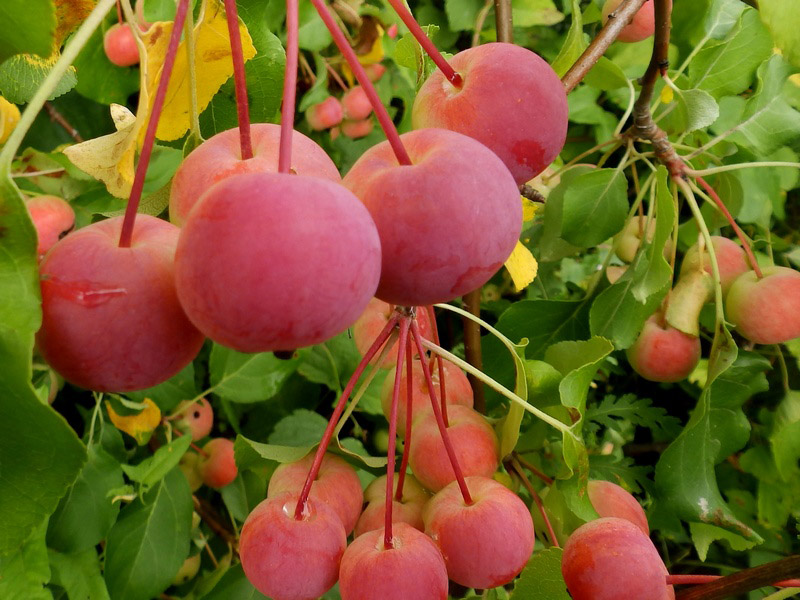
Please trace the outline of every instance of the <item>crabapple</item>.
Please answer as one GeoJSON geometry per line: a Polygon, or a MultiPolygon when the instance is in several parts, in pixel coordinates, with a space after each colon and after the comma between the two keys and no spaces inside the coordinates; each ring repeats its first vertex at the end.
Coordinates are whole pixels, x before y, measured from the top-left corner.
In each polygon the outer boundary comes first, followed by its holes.
{"type": "Polygon", "coordinates": [[[346,137],[352,139],[358,139],[367,136],[373,130],[374,124],[371,118],[364,118],[366,119],[356,121],[344,120],[341,125],[341,133],[346,137]]]}
{"type": "Polygon", "coordinates": [[[370,531],[355,539],[346,550],[342,558],[339,573],[339,586],[342,600],[446,600],[448,596],[448,577],[445,561],[440,550],[429,537],[406,523],[396,523],[392,529],[392,548],[386,548],[384,544],[384,528],[370,531]]]}
{"type": "Polygon", "coordinates": [[[37,252],[40,260],[55,243],[73,229],[75,220],[75,214],[70,204],[59,196],[43,195],[31,198],[26,201],[26,206],[37,231],[38,241],[37,252]]]}
{"type": "MultiPolygon", "coordinates": [[[[353,338],[360,355],[364,356],[372,344],[389,320],[394,309],[393,306],[374,297],[367,305],[362,313],[353,325],[353,338]]],[[[415,313],[421,336],[429,341],[432,337],[432,328],[428,313],[424,308],[420,307],[415,313]]],[[[395,345],[385,358],[380,367],[389,367],[396,364],[397,356],[397,345],[395,345]]],[[[417,354],[416,347],[412,351],[417,354]]]]}
{"type": "Polygon", "coordinates": [[[613,249],[617,256],[624,262],[629,263],[633,262],[642,240],[643,231],[648,242],[652,241],[655,233],[656,222],[654,218],[647,221],[646,217],[638,217],[629,220],[626,224],[623,230],[614,237],[613,245],[613,249]]]}
{"type": "Polygon", "coordinates": [[[105,53],[109,61],[115,65],[121,67],[128,67],[139,63],[139,50],[133,32],[127,23],[119,23],[110,27],[106,32],[104,36],[103,45],[105,53]]]}
{"type": "Polygon", "coordinates": [[[368,77],[371,82],[376,82],[382,78],[386,71],[386,67],[379,63],[374,63],[372,64],[364,65],[364,69],[368,77]]]}
{"type": "Polygon", "coordinates": [[[772,266],[763,269],[763,278],[759,279],[754,271],[749,271],[741,275],[730,287],[726,301],[726,315],[743,337],[758,344],[778,344],[800,337],[800,272],[784,267],[772,266]]]}
{"type": "Polygon", "coordinates": [[[336,97],[331,96],[322,102],[312,105],[306,112],[306,118],[312,130],[319,131],[328,129],[338,124],[342,121],[344,114],[342,105],[336,97]]]}
{"type": "Polygon", "coordinates": [[[507,168],[491,151],[471,138],[444,129],[424,129],[400,135],[413,165],[400,165],[387,141],[373,146],[358,159],[342,182],[365,204],[374,219],[381,239],[382,267],[379,287],[375,295],[386,302],[408,306],[421,306],[450,300],[482,285],[501,267],[517,243],[522,223],[522,213],[519,191],[507,168]]]}
{"type": "Polygon", "coordinates": [[[207,486],[215,488],[221,488],[229,484],[236,478],[238,471],[234,456],[234,445],[231,440],[224,438],[213,438],[202,447],[206,456],[202,456],[197,467],[203,481],[207,486]]]}
{"type": "Polygon", "coordinates": [[[42,301],[42,325],[37,335],[37,345],[45,360],[67,380],[79,386],[101,392],[124,392],[151,387],[169,379],[193,360],[203,344],[204,337],[188,320],[178,301],[174,280],[174,255],[180,229],[167,222],[147,215],[139,215],[136,220],[130,247],[118,247],[123,218],[117,217],[94,223],[65,237],[48,252],[40,266],[42,301]]]}
{"type": "MultiPolygon", "coordinates": [[[[326,503],[336,512],[343,524],[348,535],[353,530],[361,512],[363,501],[363,494],[360,481],[354,468],[340,457],[326,453],[323,458],[318,475],[312,484],[309,497],[317,501],[326,503]]],[[[301,460],[280,465],[273,474],[269,483],[268,498],[284,492],[300,492],[314,461],[314,453],[310,453],[301,460]]]]}
{"type": "Polygon", "coordinates": [[[647,318],[640,334],[632,346],[627,349],[627,357],[633,369],[645,379],[658,382],[676,382],[686,378],[698,364],[701,353],[700,338],[685,333],[667,324],[659,313],[647,318]]]}
{"type": "Polygon", "coordinates": [[[181,418],[176,422],[176,426],[190,433],[193,440],[196,441],[208,436],[213,426],[214,418],[213,410],[210,404],[206,398],[202,398],[198,401],[190,404],[188,400],[180,403],[175,410],[176,414],[180,414],[181,418]]]}
{"type": "MultiPolygon", "coordinates": [[[[251,126],[253,157],[242,161],[238,128],[226,130],[206,140],[184,159],[174,176],[171,186],[169,210],[170,220],[180,226],[184,223],[191,209],[211,186],[221,180],[236,174],[256,172],[277,172],[280,141],[280,125],[268,123],[256,123],[251,126]]],[[[292,131],[292,154],[291,169],[295,174],[316,176],[338,182],[341,178],[335,165],[322,148],[309,138],[298,131],[292,131]]]]}
{"type": "MultiPolygon", "coordinates": [[[[732,240],[719,236],[711,236],[712,243],[718,266],[723,294],[727,294],[734,281],[742,274],[750,270],[744,250],[732,240]]],[[[707,273],[713,273],[708,252],[704,250],[701,258],[698,245],[694,244],[685,254],[680,273],[681,278],[690,272],[698,270],[702,264],[707,273]]]]}
{"type": "Polygon", "coordinates": [[[622,487],[609,481],[597,480],[590,480],[587,489],[591,504],[600,517],[616,517],[628,520],[641,529],[644,534],[649,536],[649,526],[646,515],[642,507],[636,499],[622,487]]]}
{"type": "Polygon", "coordinates": [[[341,102],[343,109],[344,119],[356,121],[367,119],[372,112],[372,106],[364,90],[359,84],[349,89],[342,97],[341,102]]]}
{"type": "MultiPolygon", "coordinates": [[[[484,417],[469,407],[460,405],[451,405],[448,409],[448,423],[447,431],[463,475],[478,475],[491,478],[499,465],[499,455],[498,440],[493,428],[489,424],[484,417]]],[[[414,474],[423,486],[435,492],[440,490],[455,479],[455,475],[439,431],[433,411],[431,409],[415,421],[411,436],[411,444],[409,461],[414,474]]]]}
{"type": "Polygon", "coordinates": [[[201,565],[201,559],[200,554],[196,554],[187,558],[173,578],[172,585],[178,586],[182,585],[197,575],[201,565]]]}
{"type": "Polygon", "coordinates": [[[186,478],[192,493],[203,485],[203,479],[199,471],[199,466],[201,462],[201,456],[195,452],[187,451],[181,458],[178,466],[186,478]]]}
{"type": "Polygon", "coordinates": [[[189,318],[213,340],[242,352],[258,352],[294,349],[322,342],[351,326],[374,294],[380,276],[381,248],[375,225],[362,204],[347,189],[328,180],[315,177],[270,173],[250,173],[230,177],[214,185],[193,209],[181,232],[175,259],[175,280],[179,298],[189,318]]]}
{"type": "Polygon", "coordinates": [[[565,544],[562,560],[562,573],[569,592],[574,600],[674,600],[674,589],[666,584],[667,570],[651,540],[633,523],[622,518],[607,517],[588,522],[574,531],[565,544]]]}
{"type": "Polygon", "coordinates": [[[558,76],[546,61],[530,50],[510,43],[487,43],[460,52],[450,59],[450,65],[462,76],[463,84],[459,87],[452,85],[438,69],[427,79],[418,92],[412,110],[413,128],[442,127],[473,137],[497,154],[510,170],[517,184],[523,184],[544,170],[560,154],[566,140],[568,109],[565,90],[558,76]]]}
{"type": "MultiPolygon", "coordinates": [[[[629,24],[624,27],[616,39],[621,42],[629,43],[641,41],[653,35],[655,28],[654,5],[653,0],[646,0],[642,6],[633,17],[629,24]]],[[[607,22],[611,13],[615,11],[623,0],[606,0],[601,11],[603,26],[607,22]]]]}
{"type": "MultiPolygon", "coordinates": [[[[412,475],[406,475],[404,483],[402,497],[400,501],[393,499],[392,518],[393,523],[406,523],[423,532],[422,509],[430,497],[428,493],[412,475]]],[[[364,499],[367,504],[360,516],[354,530],[354,536],[358,537],[364,533],[384,527],[385,521],[385,506],[386,474],[373,480],[364,492],[364,499]]],[[[393,494],[397,493],[398,477],[395,476],[393,483],[393,494]]]]}
{"type": "Polygon", "coordinates": [[[263,594],[275,600],[311,600],[319,597],[332,587],[338,578],[340,562],[346,546],[346,533],[338,516],[332,508],[324,503],[308,499],[301,519],[295,519],[295,508],[300,494],[287,492],[266,499],[254,508],[243,525],[239,542],[239,553],[244,573],[251,584],[263,594]]]}
{"type": "MultiPolygon", "coordinates": [[[[446,401],[448,405],[461,405],[472,408],[474,400],[472,387],[463,371],[451,362],[443,360],[442,369],[445,381],[446,401]]],[[[429,391],[420,360],[416,358],[412,364],[412,416],[414,420],[432,409],[429,391]]],[[[397,430],[399,435],[404,436],[406,429],[407,387],[407,378],[405,368],[401,374],[397,411],[397,430]]],[[[381,391],[381,402],[384,415],[389,419],[395,376],[395,372],[391,371],[384,381],[381,391]]],[[[440,376],[438,367],[435,362],[431,369],[431,374],[434,385],[434,389],[437,400],[441,403],[439,383],[440,376]]]]}
{"type": "Polygon", "coordinates": [[[521,572],[531,555],[534,544],[534,527],[529,509],[519,497],[500,483],[488,478],[475,476],[465,478],[473,502],[469,506],[465,503],[457,482],[451,483],[435,495],[427,504],[423,513],[426,532],[440,548],[445,559],[448,574],[450,579],[464,586],[485,589],[507,584],[521,572]]]}

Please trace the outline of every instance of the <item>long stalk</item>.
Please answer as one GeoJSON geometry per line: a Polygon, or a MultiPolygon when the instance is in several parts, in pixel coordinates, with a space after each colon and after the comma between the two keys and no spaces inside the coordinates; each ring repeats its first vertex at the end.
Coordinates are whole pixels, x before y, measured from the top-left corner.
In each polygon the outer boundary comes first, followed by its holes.
{"type": "Polygon", "coordinates": [[[295,109],[298,59],[299,55],[299,15],[298,0],[286,0],[287,15],[286,19],[287,33],[286,62],[281,113],[281,121],[279,155],[278,173],[290,173],[292,150],[292,139],[295,109]]]}
{"type": "Polygon", "coordinates": [[[234,73],[235,91],[237,106],[237,113],[240,137],[241,155],[242,161],[253,157],[249,112],[244,62],[236,0],[225,0],[225,9],[229,35],[234,73]]]}

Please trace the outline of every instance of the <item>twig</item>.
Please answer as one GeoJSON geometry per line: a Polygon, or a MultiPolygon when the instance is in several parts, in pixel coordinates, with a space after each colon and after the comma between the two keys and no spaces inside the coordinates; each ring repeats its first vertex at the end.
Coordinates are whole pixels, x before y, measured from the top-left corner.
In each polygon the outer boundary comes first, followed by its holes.
{"type": "Polygon", "coordinates": [[[800,555],[795,555],[783,559],[752,568],[742,570],[738,572],[721,578],[711,583],[700,585],[688,590],[681,592],[677,595],[677,600],[720,600],[763,587],[771,585],[775,582],[790,579],[800,575],[800,555]]]}
{"type": "Polygon", "coordinates": [[[545,523],[551,542],[554,547],[560,547],[558,540],[547,515],[541,499],[516,458],[513,456],[507,461],[506,465],[511,467],[518,475],[523,485],[531,495],[545,523]]]}
{"type": "Polygon", "coordinates": [[[45,108],[51,120],[59,125],[78,143],[84,142],[84,140],[76,128],[72,126],[50,102],[45,102],[45,108]]]}
{"type": "Polygon", "coordinates": [[[193,495],[194,508],[202,520],[208,524],[212,531],[232,547],[236,548],[236,536],[223,524],[221,519],[216,511],[208,502],[197,496],[193,495]]]}
{"type": "Polygon", "coordinates": [[[520,195],[533,202],[540,203],[545,203],[546,199],[540,192],[531,186],[527,184],[523,184],[519,186],[520,195]]]}
{"type": "Polygon", "coordinates": [[[494,0],[495,12],[495,18],[497,37],[497,42],[513,43],[513,26],[511,4],[511,0],[494,0]]]}
{"type": "Polygon", "coordinates": [[[571,92],[592,68],[616,39],[624,27],[627,26],[646,0],[623,0],[622,4],[610,15],[608,21],[591,43],[562,78],[563,83],[567,93],[571,92]]]}
{"type": "Polygon", "coordinates": [[[517,461],[534,475],[541,480],[547,485],[550,486],[554,484],[554,480],[548,476],[523,457],[518,453],[515,450],[512,454],[513,458],[517,461]]]}

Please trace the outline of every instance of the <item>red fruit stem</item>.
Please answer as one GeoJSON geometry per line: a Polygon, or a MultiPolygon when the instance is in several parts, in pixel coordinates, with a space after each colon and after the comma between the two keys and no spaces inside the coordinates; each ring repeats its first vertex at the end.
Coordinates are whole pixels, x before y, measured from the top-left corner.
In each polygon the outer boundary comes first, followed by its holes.
{"type": "Polygon", "coordinates": [[[541,471],[536,467],[528,461],[521,455],[516,452],[512,452],[513,456],[517,461],[534,475],[541,480],[547,485],[550,486],[554,484],[554,480],[541,471]]]}
{"type": "Polygon", "coordinates": [[[412,165],[411,160],[387,111],[381,102],[373,85],[341,30],[338,26],[323,0],[310,0],[316,9],[332,36],[335,43],[346,60],[357,80],[364,90],[370,102],[381,127],[400,165],[412,165]]]}
{"type": "Polygon", "coordinates": [[[389,437],[387,453],[387,471],[384,531],[384,549],[392,549],[392,520],[393,498],[393,482],[395,467],[395,462],[397,427],[397,417],[400,387],[404,357],[407,345],[410,317],[403,317],[400,321],[400,326],[397,358],[389,422],[389,437]]]}
{"type": "MultiPolygon", "coordinates": [[[[193,442],[190,442],[190,447],[196,451],[202,456],[208,458],[209,454],[193,442]]],[[[182,437],[185,433],[176,428],[172,428],[172,430],[178,437],[182,437]]],[[[162,418],[162,424],[167,424],[167,418],[162,418]]]]}
{"type": "Polygon", "coordinates": [[[300,494],[295,512],[295,520],[302,520],[310,489],[319,472],[324,455],[331,440],[336,426],[343,412],[349,397],[363,372],[371,360],[386,341],[399,320],[399,315],[392,315],[373,343],[362,358],[347,384],[330,418],[317,450],[310,470],[300,494]]]}
{"type": "Polygon", "coordinates": [[[120,0],[117,0],[116,5],[117,15],[118,19],[118,23],[121,24],[124,22],[124,19],[120,0]]]}
{"type": "Polygon", "coordinates": [[[278,169],[278,173],[290,173],[292,149],[292,138],[295,109],[298,59],[299,55],[299,15],[298,0],[287,0],[286,5],[287,14],[286,18],[287,32],[286,62],[281,113],[281,124],[278,169]]]}
{"type": "Polygon", "coordinates": [[[696,176],[697,181],[712,198],[720,210],[731,225],[742,244],[744,250],[748,258],[749,263],[759,279],[764,277],[758,265],[749,243],[743,232],[734,219],[724,203],[714,189],[700,176],[696,176]]]}
{"type": "Polygon", "coordinates": [[[413,383],[412,379],[413,365],[413,354],[411,344],[407,344],[406,350],[406,426],[403,451],[399,473],[397,489],[395,495],[397,501],[402,502],[403,491],[410,454],[411,434],[412,424],[413,420],[412,416],[413,406],[413,383]]]}
{"type": "Polygon", "coordinates": [[[135,219],[142,193],[146,174],[155,140],[156,131],[163,107],[170,78],[173,68],[190,0],[180,0],[177,8],[174,22],[157,89],[144,138],[143,143],[122,225],[119,243],[119,247],[125,248],[130,247],[135,219]]]}
{"type": "Polygon", "coordinates": [[[463,84],[463,79],[447,62],[430,39],[424,32],[411,13],[404,4],[402,0],[388,0],[389,3],[410,31],[414,37],[424,50],[447,79],[457,88],[461,88],[463,84]]]}
{"type": "Polygon", "coordinates": [[[225,0],[225,9],[231,48],[231,53],[234,72],[235,91],[237,104],[237,113],[239,129],[242,161],[253,157],[249,111],[242,45],[236,4],[236,0],[225,0]]]}
{"type": "MultiPolygon", "coordinates": [[[[433,355],[428,367],[432,369],[434,358],[436,359],[439,376],[440,398],[441,408],[444,421],[446,426],[449,426],[447,411],[446,394],[446,387],[443,366],[443,361],[442,357],[438,355],[433,355]]],[[[440,347],[438,328],[435,318],[435,312],[432,305],[426,308],[431,327],[432,334],[434,343],[440,347]]]]}
{"type": "Polygon", "coordinates": [[[510,465],[519,477],[524,486],[530,494],[542,517],[548,532],[549,536],[554,547],[560,547],[558,540],[545,509],[542,500],[525,473],[517,459],[512,456],[510,460],[510,465]]]}
{"type": "MultiPolygon", "coordinates": [[[[667,585],[693,585],[710,583],[719,580],[723,576],[715,575],[666,575],[666,581],[667,585]]],[[[770,585],[774,587],[793,588],[800,587],[800,579],[792,579],[777,582],[770,585]]]]}
{"type": "MultiPolygon", "coordinates": [[[[473,501],[470,494],[447,431],[447,427],[444,422],[442,413],[436,397],[430,370],[427,361],[421,360],[422,367],[428,389],[435,418],[449,459],[466,505],[472,505],[473,501]]],[[[418,324],[412,320],[411,327],[412,335],[419,354],[422,358],[425,355],[418,324]]]]}

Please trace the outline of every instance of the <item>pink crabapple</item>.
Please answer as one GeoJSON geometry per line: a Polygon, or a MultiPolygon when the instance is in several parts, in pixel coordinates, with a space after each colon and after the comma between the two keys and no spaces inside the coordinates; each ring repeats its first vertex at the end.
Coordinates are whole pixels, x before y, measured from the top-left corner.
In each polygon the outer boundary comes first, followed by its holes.
{"type": "MultiPolygon", "coordinates": [[[[372,343],[389,320],[394,310],[393,306],[374,297],[367,305],[362,313],[353,325],[353,338],[360,355],[365,355],[372,343]]],[[[432,328],[427,310],[420,306],[416,312],[417,321],[421,335],[426,339],[432,339],[432,328]]],[[[397,344],[387,355],[380,367],[390,368],[396,364],[397,356],[397,344]]],[[[413,352],[416,356],[416,348],[413,352]]]]}
{"type": "Polygon", "coordinates": [[[658,382],[677,382],[686,378],[698,364],[701,353],[700,338],[685,333],[665,323],[660,315],[656,314],[646,320],[642,330],[633,345],[627,349],[627,357],[633,369],[645,379],[658,382]]]}
{"type": "Polygon", "coordinates": [[[63,238],[48,252],[40,267],[42,299],[42,325],[37,334],[37,345],[45,360],[68,381],[85,388],[103,392],[122,392],[147,388],[168,380],[193,360],[203,344],[204,337],[188,320],[177,298],[174,280],[174,256],[180,230],[174,225],[147,215],[138,215],[130,247],[120,248],[118,244],[123,218],[115,217],[94,223],[63,238]]]}
{"type": "MultiPolygon", "coordinates": [[[[638,42],[653,36],[655,29],[654,4],[653,0],[646,0],[642,6],[636,13],[629,24],[625,26],[617,37],[617,41],[627,43],[638,42]]],[[[622,0],[606,0],[602,8],[601,16],[603,25],[605,25],[611,15],[621,4],[622,0]]]]}
{"type": "Polygon", "coordinates": [[[758,344],[779,344],[800,337],[800,272],[784,267],[772,266],[762,269],[763,277],[759,280],[755,272],[749,271],[738,277],[730,287],[726,301],[726,315],[743,337],[758,344]]]}
{"type": "Polygon", "coordinates": [[[417,94],[412,111],[413,128],[439,127],[456,131],[474,138],[496,153],[510,170],[517,184],[523,184],[540,173],[558,156],[566,140],[568,113],[566,94],[560,79],[547,62],[533,52],[517,45],[497,42],[480,45],[458,53],[448,62],[463,79],[462,87],[454,87],[438,69],[424,83],[417,94]]]}
{"type": "MultiPolygon", "coordinates": [[[[735,280],[744,273],[750,270],[744,250],[732,240],[719,236],[711,236],[713,246],[719,270],[723,294],[726,295],[735,280]]],[[[701,257],[698,245],[694,244],[686,253],[680,271],[680,278],[692,271],[699,269],[702,261],[705,271],[711,275],[712,269],[709,253],[705,249],[701,257]]]]}
{"type": "Polygon", "coordinates": [[[306,118],[311,129],[317,131],[328,129],[339,124],[344,117],[344,113],[342,105],[336,97],[331,96],[322,102],[313,105],[306,110],[306,118]]]}
{"type": "Polygon", "coordinates": [[[176,414],[181,414],[180,418],[176,422],[176,426],[190,433],[193,441],[197,441],[209,435],[213,426],[214,420],[214,416],[213,409],[206,398],[202,398],[189,406],[189,401],[183,401],[175,409],[176,414]]]}
{"type": "Polygon", "coordinates": [[[601,480],[592,480],[588,482],[587,490],[591,504],[600,517],[616,517],[626,519],[641,529],[644,534],[649,536],[649,526],[646,515],[641,505],[630,493],[620,486],[612,482],[601,480]]]}
{"type": "Polygon", "coordinates": [[[355,121],[359,121],[368,118],[372,112],[372,106],[364,90],[360,85],[356,85],[345,92],[341,100],[343,111],[344,119],[355,121]]]}
{"type": "MultiPolygon", "coordinates": [[[[393,499],[392,519],[394,523],[403,522],[423,532],[424,528],[422,517],[423,507],[430,497],[428,493],[412,475],[406,475],[404,483],[402,497],[400,501],[393,499]]],[[[354,530],[354,537],[358,537],[367,532],[383,528],[385,523],[385,508],[386,474],[371,482],[364,493],[364,499],[367,504],[360,516],[354,530]]],[[[397,493],[398,478],[396,474],[393,483],[393,494],[397,493]]]]}
{"type": "Polygon", "coordinates": [[[231,440],[224,438],[213,438],[202,447],[206,456],[201,455],[197,468],[204,483],[210,487],[218,489],[230,484],[236,477],[238,472],[234,456],[234,446],[231,440]]]}
{"type": "Polygon", "coordinates": [[[26,206],[37,232],[38,240],[37,253],[40,261],[55,243],[73,229],[75,221],[75,214],[70,204],[62,198],[50,195],[41,195],[26,200],[26,206]]]}
{"type": "Polygon", "coordinates": [[[135,65],[139,63],[139,50],[133,33],[130,27],[127,23],[118,23],[110,27],[106,32],[104,36],[103,45],[105,53],[110,62],[119,67],[127,67],[135,65]]]}
{"type": "Polygon", "coordinates": [[[358,121],[346,120],[342,121],[340,128],[342,135],[351,139],[358,139],[367,136],[373,130],[374,124],[371,118],[366,118],[358,121]]]}

